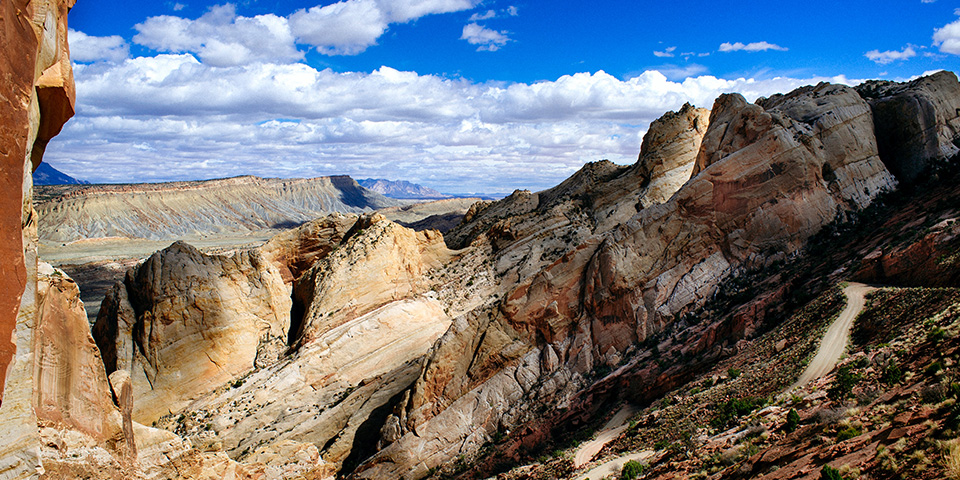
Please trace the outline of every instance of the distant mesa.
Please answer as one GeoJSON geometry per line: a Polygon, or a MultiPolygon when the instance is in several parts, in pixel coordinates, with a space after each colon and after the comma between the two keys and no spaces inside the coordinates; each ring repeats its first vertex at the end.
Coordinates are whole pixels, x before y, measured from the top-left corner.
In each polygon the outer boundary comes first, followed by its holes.
{"type": "Polygon", "coordinates": [[[401,206],[405,203],[363,188],[348,176],[335,176],[304,179],[277,179],[244,176],[215,180],[150,184],[123,184],[76,186],[42,186],[35,189],[34,200],[40,216],[39,235],[44,242],[63,243],[90,238],[114,237],[141,238],[154,240],[221,235],[245,234],[266,229],[290,228],[333,212],[348,213],[361,213],[387,207],[401,206]]]}
{"type": "Polygon", "coordinates": [[[439,199],[450,198],[453,196],[444,194],[434,189],[407,181],[368,178],[357,181],[363,187],[391,198],[400,199],[439,199]]]}
{"type": "Polygon", "coordinates": [[[90,182],[74,178],[56,169],[49,164],[44,162],[39,165],[33,173],[33,181],[34,185],[72,185],[89,184],[90,182]]]}

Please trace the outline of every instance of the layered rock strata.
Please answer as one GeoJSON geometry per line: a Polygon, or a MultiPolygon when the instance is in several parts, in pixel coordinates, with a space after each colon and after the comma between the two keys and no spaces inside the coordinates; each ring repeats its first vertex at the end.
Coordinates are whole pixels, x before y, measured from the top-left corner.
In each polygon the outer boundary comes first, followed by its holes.
{"type": "Polygon", "coordinates": [[[0,259],[0,302],[0,479],[26,478],[42,472],[36,418],[32,406],[34,394],[34,351],[37,312],[37,225],[32,203],[32,171],[40,162],[46,145],[73,113],[75,95],[67,39],[67,14],[74,0],[48,0],[42,1],[12,0],[0,4],[0,17],[4,18],[0,39],[4,47],[0,55],[0,73],[4,74],[0,87],[0,108],[4,113],[0,125],[4,145],[0,152],[0,259]]]}
{"type": "Polygon", "coordinates": [[[142,238],[155,240],[174,239],[191,236],[241,234],[267,229],[290,228],[333,212],[359,213],[402,204],[398,201],[361,187],[349,176],[336,176],[307,179],[268,179],[247,176],[198,182],[177,182],[158,184],[108,185],[58,187],[65,192],[37,204],[41,220],[39,234],[42,241],[58,244],[91,238],[112,237],[142,238]]]}
{"type": "MultiPolygon", "coordinates": [[[[736,275],[798,254],[811,236],[836,219],[869,205],[879,193],[896,188],[898,182],[885,166],[875,136],[874,108],[855,89],[823,83],[750,103],[736,93],[719,97],[710,112],[687,105],[651,125],[636,165],[619,166],[603,161],[589,164],[555,188],[541,192],[518,191],[500,202],[475,204],[446,238],[431,231],[416,232],[376,216],[330,216],[275,238],[257,250],[218,256],[193,255],[185,245],[176,245],[152,262],[181,276],[195,273],[193,291],[254,292],[252,298],[263,298],[249,283],[275,285],[277,303],[238,302],[232,293],[210,302],[191,295],[182,284],[174,289],[189,305],[164,300],[164,275],[144,264],[116,289],[114,313],[103,314],[97,337],[109,365],[112,348],[135,360],[131,371],[157,369],[139,388],[174,383],[180,354],[162,349],[182,333],[181,351],[217,352],[217,364],[242,366],[228,375],[218,370],[206,371],[207,382],[190,385],[190,402],[156,421],[193,445],[205,445],[250,468],[291,452],[306,461],[298,471],[351,473],[358,478],[418,478],[460,456],[470,457],[492,439],[552,412],[569,408],[570,416],[591,402],[590,391],[605,369],[631,381],[627,392],[659,392],[677,379],[663,378],[652,359],[650,339],[686,321],[736,275]],[[257,317],[267,312],[268,324],[279,318],[279,327],[260,330],[250,321],[229,320],[243,330],[230,338],[251,338],[266,330],[271,355],[257,361],[260,342],[231,350],[211,344],[222,318],[257,317]],[[137,333],[137,323],[170,333],[153,337],[137,333]],[[150,360],[136,350],[162,352],[150,360]],[[190,320],[183,312],[203,311],[190,320]]],[[[696,339],[678,347],[686,355],[715,359],[730,351],[756,327],[747,313],[730,315],[729,324],[698,324],[696,339]]],[[[148,394],[135,395],[134,412],[138,402],[159,403],[148,394]]],[[[946,96],[943,104],[960,108],[960,97],[946,96]]]]}
{"type": "MultiPolygon", "coordinates": [[[[823,83],[749,105],[740,95],[724,95],[716,101],[696,161],[693,178],[666,202],[641,209],[632,218],[605,232],[590,234],[541,270],[521,278],[498,308],[458,319],[442,341],[437,343],[405,409],[408,414],[401,437],[360,469],[361,478],[415,478],[456,455],[477,450],[494,433],[531,417],[520,405],[559,404],[584,385],[584,377],[598,365],[616,366],[628,349],[671,324],[678,315],[703,304],[726,277],[743,268],[797,253],[807,239],[842,212],[866,206],[879,193],[897,185],[878,157],[870,107],[853,89],[823,83]],[[469,360],[460,359],[463,349],[475,351],[469,360]]],[[[519,196],[486,208],[494,213],[508,203],[521,204],[519,196]]],[[[517,235],[499,250],[504,253],[527,237],[517,235]]],[[[499,222],[512,224],[517,217],[502,216],[499,222]]],[[[528,209],[544,204],[541,193],[528,209]]],[[[494,227],[486,235],[504,238],[494,227]]],[[[594,190],[604,190],[603,182],[591,185],[594,190]]]]}

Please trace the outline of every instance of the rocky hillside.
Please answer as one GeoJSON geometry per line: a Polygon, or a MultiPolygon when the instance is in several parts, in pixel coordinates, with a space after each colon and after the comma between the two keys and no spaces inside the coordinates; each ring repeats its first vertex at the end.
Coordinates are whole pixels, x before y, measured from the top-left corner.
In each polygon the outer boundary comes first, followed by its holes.
{"type": "MultiPolygon", "coordinates": [[[[727,380],[749,370],[743,380],[692,400],[697,414],[678,409],[668,418],[687,418],[695,427],[645,431],[629,428],[614,445],[623,452],[652,450],[645,462],[664,460],[663,476],[675,470],[677,460],[666,447],[676,439],[706,438],[683,447],[692,455],[760,403],[742,397],[765,397],[788,386],[813,350],[826,319],[843,301],[829,286],[845,279],[897,282],[952,278],[953,237],[952,173],[941,166],[956,141],[960,87],[954,74],[943,72],[905,84],[816,85],[750,103],[738,94],[720,96],[709,111],[687,105],[652,124],[634,166],[592,163],[556,187],[539,193],[520,191],[498,202],[477,202],[447,235],[409,230],[378,215],[325,217],[275,239],[256,251],[206,256],[183,244],[174,245],[129,272],[106,299],[93,332],[109,372],[131,372],[135,422],[151,423],[244,465],[259,465],[285,448],[319,454],[310,472],[363,478],[486,477],[500,472],[518,479],[572,477],[578,472],[561,460],[531,463],[589,432],[616,404],[665,405],[665,394],[725,373],[727,380]],[[874,134],[880,129],[921,132],[920,148],[901,148],[874,134]],[[905,97],[918,106],[887,115],[881,106],[905,97]],[[922,175],[905,175],[918,163],[922,175]]],[[[843,452],[829,449],[795,470],[809,472],[843,452]]],[[[754,463],[735,472],[747,476],[768,471],[754,463]]],[[[648,408],[644,425],[662,425],[648,408]]],[[[714,468],[691,462],[688,473],[714,468]]]]}
{"type": "Polygon", "coordinates": [[[170,239],[251,232],[265,229],[290,228],[332,212],[358,213],[386,207],[399,206],[400,202],[363,188],[348,176],[321,177],[310,179],[269,179],[248,176],[217,180],[147,184],[38,187],[36,209],[40,215],[39,234],[41,241],[60,244],[88,238],[117,237],[156,239],[170,239]]]}

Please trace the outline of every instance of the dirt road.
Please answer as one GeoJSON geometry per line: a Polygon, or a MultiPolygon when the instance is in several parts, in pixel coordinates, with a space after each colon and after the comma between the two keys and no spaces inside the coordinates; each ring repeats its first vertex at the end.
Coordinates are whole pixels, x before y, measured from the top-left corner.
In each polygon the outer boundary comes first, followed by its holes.
{"type": "Polygon", "coordinates": [[[650,459],[656,456],[656,452],[648,450],[619,457],[604,463],[594,468],[582,475],[578,477],[578,480],[600,480],[612,476],[618,479],[624,464],[631,460],[635,460],[644,463],[649,463],[650,459]]]}
{"type": "Polygon", "coordinates": [[[617,438],[629,425],[626,421],[636,412],[635,408],[628,404],[624,406],[608,421],[597,435],[595,439],[585,443],[578,449],[575,455],[574,462],[575,467],[579,468],[583,465],[591,461],[596,454],[608,443],[617,438]]]}
{"type": "Polygon", "coordinates": [[[847,305],[840,315],[829,327],[821,342],[819,350],[795,384],[791,388],[803,385],[830,372],[843,354],[847,345],[851,328],[855,319],[865,306],[865,295],[876,288],[858,283],[850,283],[843,291],[847,298],[847,305]]]}

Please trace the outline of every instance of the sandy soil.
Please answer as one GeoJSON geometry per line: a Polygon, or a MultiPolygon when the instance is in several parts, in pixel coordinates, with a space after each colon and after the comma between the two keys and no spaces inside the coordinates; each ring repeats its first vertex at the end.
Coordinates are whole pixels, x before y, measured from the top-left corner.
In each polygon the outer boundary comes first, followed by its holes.
{"type": "Polygon", "coordinates": [[[595,455],[608,443],[614,440],[629,426],[628,419],[636,413],[636,409],[632,406],[628,404],[620,409],[603,427],[594,440],[589,441],[580,446],[575,455],[574,462],[575,467],[579,468],[592,460],[595,455]]]}

